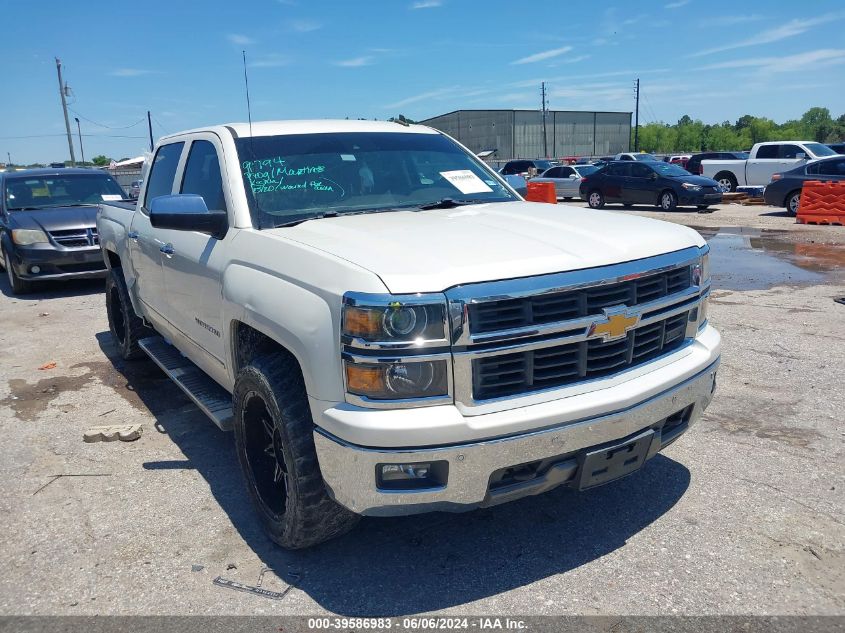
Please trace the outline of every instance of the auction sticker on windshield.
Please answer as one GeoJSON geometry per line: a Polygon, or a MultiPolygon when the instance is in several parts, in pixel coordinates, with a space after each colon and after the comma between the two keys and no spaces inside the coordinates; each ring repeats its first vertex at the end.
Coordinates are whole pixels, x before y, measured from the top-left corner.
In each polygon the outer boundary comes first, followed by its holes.
{"type": "Polygon", "coordinates": [[[475,173],[470,170],[456,170],[452,171],[440,172],[440,175],[448,181],[462,193],[467,194],[487,192],[491,192],[493,190],[481,180],[475,173]]]}

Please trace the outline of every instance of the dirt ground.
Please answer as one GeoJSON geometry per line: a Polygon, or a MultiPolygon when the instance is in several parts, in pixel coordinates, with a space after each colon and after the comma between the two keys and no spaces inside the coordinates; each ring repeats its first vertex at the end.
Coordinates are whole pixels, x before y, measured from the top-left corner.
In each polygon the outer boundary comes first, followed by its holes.
{"type": "Polygon", "coordinates": [[[632,477],[582,494],[563,489],[484,511],[391,519],[366,519],[349,535],[311,550],[289,553],[272,545],[257,525],[239,474],[231,436],[218,431],[150,361],[120,362],[109,339],[101,281],[51,284],[32,295],[13,297],[5,277],[0,281],[0,502],[1,614],[284,614],[401,615],[429,612],[463,614],[845,614],[845,426],[845,306],[833,300],[845,296],[845,227],[801,227],[777,208],[722,205],[713,214],[624,210],[697,227],[711,243],[715,285],[710,319],[723,335],[723,355],[716,398],[704,417],[686,434],[632,477]],[[136,442],[82,443],[86,428],[110,423],[142,423],[144,435],[136,442]],[[218,576],[286,594],[280,601],[234,591],[212,582],[218,576]]]}

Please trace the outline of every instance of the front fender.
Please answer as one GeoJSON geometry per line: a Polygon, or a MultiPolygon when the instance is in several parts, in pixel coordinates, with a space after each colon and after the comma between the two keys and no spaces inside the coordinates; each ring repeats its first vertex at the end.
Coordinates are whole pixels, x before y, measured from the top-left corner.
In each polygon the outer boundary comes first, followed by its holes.
{"type": "MultiPolygon", "coordinates": [[[[261,332],[291,352],[300,364],[308,394],[316,399],[343,401],[343,386],[340,368],[339,343],[336,339],[332,311],[325,299],[301,287],[268,272],[239,264],[233,264],[226,269],[223,278],[222,294],[229,317],[226,321],[238,320],[261,332]]],[[[230,371],[234,374],[234,363],[230,363],[230,371]]],[[[235,375],[230,377],[234,384],[235,375]]]]}

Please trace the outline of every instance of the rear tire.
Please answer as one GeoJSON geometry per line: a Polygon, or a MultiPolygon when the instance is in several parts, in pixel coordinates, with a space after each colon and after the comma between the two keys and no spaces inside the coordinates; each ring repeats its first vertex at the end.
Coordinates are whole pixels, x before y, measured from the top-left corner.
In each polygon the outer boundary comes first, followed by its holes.
{"type": "Polygon", "coordinates": [[[27,280],[21,279],[15,272],[13,268],[8,254],[4,254],[4,265],[11,288],[14,295],[26,294],[32,291],[33,287],[33,283],[27,280]]]}
{"type": "Polygon", "coordinates": [[[588,195],[587,201],[590,208],[597,209],[601,209],[605,205],[605,201],[602,193],[597,190],[592,190],[588,195]]]}
{"type": "Polygon", "coordinates": [[[784,205],[788,213],[792,216],[796,216],[799,209],[801,190],[792,192],[786,197],[784,205]]]}
{"type": "Polygon", "coordinates": [[[730,172],[720,172],[714,178],[719,184],[724,192],[734,192],[737,188],[737,181],[735,176],[730,172]]]}
{"type": "Polygon", "coordinates": [[[659,200],[659,204],[660,208],[664,211],[673,211],[677,206],[678,199],[674,192],[668,190],[664,190],[660,195],[659,200]]]}
{"type": "Polygon", "coordinates": [[[360,517],[329,498],[320,470],[313,439],[313,423],[300,370],[292,360],[281,355],[271,355],[255,359],[238,373],[233,392],[235,446],[252,503],[271,539],[286,549],[303,549],[344,534],[355,526],[360,517]]]}
{"type": "Polygon", "coordinates": [[[133,360],[143,357],[144,353],[138,345],[139,340],[151,335],[150,329],[145,326],[142,320],[136,315],[130,299],[121,268],[111,268],[106,279],[106,305],[110,332],[114,343],[123,360],[133,360]]]}

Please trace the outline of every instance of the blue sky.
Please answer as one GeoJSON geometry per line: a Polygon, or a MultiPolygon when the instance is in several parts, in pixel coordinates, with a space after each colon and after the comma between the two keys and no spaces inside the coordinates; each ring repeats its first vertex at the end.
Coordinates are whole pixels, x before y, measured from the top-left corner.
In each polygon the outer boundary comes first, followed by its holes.
{"type": "Polygon", "coordinates": [[[782,120],[799,117],[810,106],[827,106],[835,117],[845,112],[845,6],[842,2],[675,0],[608,2],[551,0],[521,3],[502,0],[257,0],[238,2],[212,0],[76,1],[40,0],[36,3],[3,0],[3,87],[0,102],[0,162],[10,153],[14,162],[63,160],[68,157],[54,58],[59,56],[72,94],[70,115],[80,117],[86,158],[101,154],[117,157],[139,155],[146,147],[146,110],[152,110],[154,136],[198,126],[246,119],[240,50],[247,52],[254,119],[350,117],[384,118],[401,113],[417,120],[461,108],[539,108],[540,81],[547,81],[550,108],[633,111],[633,79],[642,78],[641,122],[677,120],[683,113],[710,122],[733,120],[746,113],[782,120]]]}

